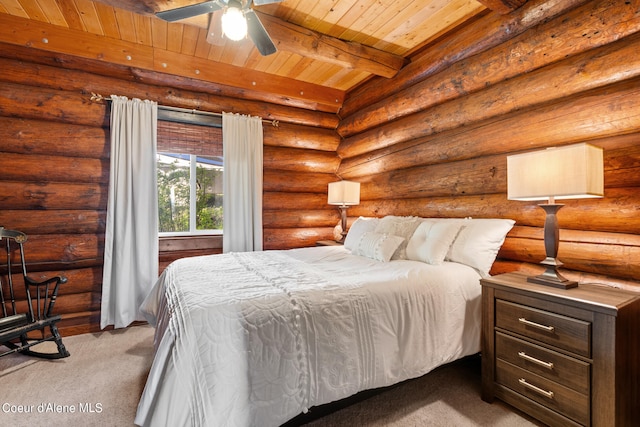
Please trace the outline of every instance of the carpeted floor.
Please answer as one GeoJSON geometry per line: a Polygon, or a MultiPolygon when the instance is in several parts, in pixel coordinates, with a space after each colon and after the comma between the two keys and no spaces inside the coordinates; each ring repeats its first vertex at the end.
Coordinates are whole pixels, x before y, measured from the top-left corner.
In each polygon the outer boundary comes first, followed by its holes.
{"type": "MultiPolygon", "coordinates": [[[[153,343],[153,329],[147,326],[137,326],[126,329],[64,338],[64,342],[71,354],[69,358],[53,361],[41,360],[14,354],[0,358],[0,425],[5,426],[132,426],[139,397],[141,393],[152,361],[153,343]]],[[[435,370],[424,377],[406,382],[312,421],[303,420],[313,427],[395,426],[399,427],[418,426],[503,426],[507,427],[541,426],[501,402],[487,404],[480,399],[480,357],[472,357],[435,370]]]]}
{"type": "Polygon", "coordinates": [[[15,354],[0,358],[0,388],[0,426],[132,426],[137,404],[152,361],[153,347],[153,329],[147,325],[118,330],[63,338],[63,342],[71,354],[68,358],[56,360],[43,360],[15,354]],[[31,413],[18,413],[20,406],[31,413]]]}

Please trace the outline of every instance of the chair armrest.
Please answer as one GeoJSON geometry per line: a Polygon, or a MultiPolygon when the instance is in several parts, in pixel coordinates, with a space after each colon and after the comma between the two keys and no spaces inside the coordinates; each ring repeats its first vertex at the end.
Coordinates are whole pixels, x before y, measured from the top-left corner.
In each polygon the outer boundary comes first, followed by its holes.
{"type": "Polygon", "coordinates": [[[26,281],[29,286],[42,286],[53,283],[58,282],[56,283],[56,287],[57,289],[57,285],[67,283],[68,279],[64,276],[55,276],[48,278],[44,279],[41,281],[37,281],[32,278],[28,276],[24,276],[26,281]]]}
{"type": "Polygon", "coordinates": [[[37,281],[28,276],[24,276],[29,301],[29,305],[31,306],[33,297],[31,295],[29,288],[36,287],[37,308],[35,308],[30,312],[34,317],[34,319],[40,319],[42,315],[46,318],[51,317],[54,306],[57,296],[60,284],[67,283],[68,279],[64,276],[54,276],[41,281],[37,281]],[[49,286],[53,284],[52,288],[49,286]]]}

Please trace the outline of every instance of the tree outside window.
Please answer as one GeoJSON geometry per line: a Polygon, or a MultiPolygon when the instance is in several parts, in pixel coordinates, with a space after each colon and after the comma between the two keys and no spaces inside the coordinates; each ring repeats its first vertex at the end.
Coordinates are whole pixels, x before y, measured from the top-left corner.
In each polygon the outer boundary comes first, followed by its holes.
{"type": "Polygon", "coordinates": [[[222,232],[223,226],[222,202],[223,198],[223,163],[221,157],[211,156],[203,156],[169,153],[159,153],[157,163],[158,196],[159,212],[159,232],[175,234],[199,234],[205,232],[222,232]]]}

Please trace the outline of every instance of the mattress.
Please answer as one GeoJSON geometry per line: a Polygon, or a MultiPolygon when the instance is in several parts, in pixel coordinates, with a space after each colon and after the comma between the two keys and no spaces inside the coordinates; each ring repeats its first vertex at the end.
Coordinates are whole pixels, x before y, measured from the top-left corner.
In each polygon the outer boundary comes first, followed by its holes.
{"type": "Polygon", "coordinates": [[[480,350],[480,277],[477,271],[463,264],[448,262],[436,266],[416,261],[400,260],[381,262],[352,254],[340,245],[287,250],[224,254],[181,259],[171,264],[163,273],[142,306],[146,318],[156,328],[154,361],[138,407],[135,423],[142,426],[277,426],[315,406],[342,399],[363,390],[387,386],[422,375],[437,367],[480,350]]]}

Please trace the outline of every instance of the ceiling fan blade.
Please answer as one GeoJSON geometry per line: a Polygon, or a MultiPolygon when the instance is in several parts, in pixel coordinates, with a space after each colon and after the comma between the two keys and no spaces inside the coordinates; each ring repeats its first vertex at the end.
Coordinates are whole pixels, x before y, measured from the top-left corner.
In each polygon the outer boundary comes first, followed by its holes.
{"type": "Polygon", "coordinates": [[[253,10],[250,9],[245,11],[245,16],[247,20],[248,34],[251,39],[254,43],[262,56],[267,56],[276,52],[277,49],[261,22],[253,10]]]}
{"type": "Polygon", "coordinates": [[[221,25],[222,10],[217,10],[210,15],[210,19],[206,38],[207,42],[213,45],[220,46],[225,45],[225,41],[223,37],[222,24],[221,25]]]}
{"type": "Polygon", "coordinates": [[[156,16],[168,22],[172,22],[196,16],[213,12],[222,8],[223,6],[216,0],[205,2],[164,11],[158,12],[157,11],[156,16]]]}
{"type": "Polygon", "coordinates": [[[253,0],[253,4],[257,6],[282,2],[284,0],[253,0]]]}

